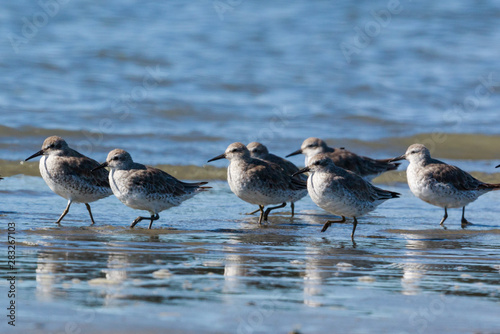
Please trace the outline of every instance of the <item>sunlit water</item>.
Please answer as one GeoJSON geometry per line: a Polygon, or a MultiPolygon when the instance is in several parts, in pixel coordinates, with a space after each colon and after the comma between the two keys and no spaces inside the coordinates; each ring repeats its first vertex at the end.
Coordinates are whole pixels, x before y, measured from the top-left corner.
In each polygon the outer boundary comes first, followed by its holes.
{"type": "MultiPolygon", "coordinates": [[[[139,5],[134,1],[113,0],[98,4],[93,1],[69,1],[29,39],[23,35],[24,19],[31,20],[42,10],[36,3],[24,0],[7,2],[2,5],[1,22],[6,36],[22,38],[25,43],[15,47],[9,38],[2,38],[0,46],[0,159],[19,161],[37,150],[45,137],[56,133],[64,137],[76,148],[102,161],[112,148],[120,147],[130,150],[134,157],[151,164],[200,165],[235,141],[262,141],[279,154],[286,154],[297,149],[304,138],[318,136],[364,154],[391,156],[403,150],[416,139],[410,136],[424,134],[418,139],[436,147],[439,152],[457,151],[456,144],[484,140],[489,154],[479,160],[499,159],[498,106],[500,102],[500,61],[496,46],[500,36],[500,6],[494,1],[459,3],[455,1],[400,1],[399,12],[357,52],[346,58],[341,45],[354,45],[357,27],[363,30],[374,22],[373,12],[387,11],[387,1],[272,1],[230,1],[234,6],[220,18],[213,1],[147,1],[139,5]],[[492,136],[459,140],[455,137],[431,136],[435,132],[479,134],[492,136]]],[[[449,157],[459,160],[470,159],[471,149],[449,157]]]]}
{"type": "MultiPolygon", "coordinates": [[[[7,254],[7,222],[16,225],[18,333],[164,332],[166,328],[186,332],[261,333],[299,331],[305,333],[433,333],[498,333],[500,326],[500,225],[498,204],[500,193],[488,193],[467,208],[467,218],[475,224],[463,231],[460,227],[460,210],[450,210],[446,231],[438,225],[444,211],[415,199],[404,182],[404,172],[391,173],[375,180],[380,186],[403,194],[402,198],[386,202],[370,215],[360,219],[354,245],[350,240],[351,224],[333,225],[325,234],[318,231],[329,216],[307,198],[297,203],[297,216],[290,220],[288,208],[271,215],[270,223],[258,226],[257,217],[242,215],[255,208],[235,198],[224,181],[226,160],[206,166],[206,160],[223,152],[232,141],[261,141],[280,156],[297,150],[303,139],[313,135],[368,156],[387,158],[402,154],[408,145],[418,141],[427,145],[434,155],[472,172],[483,181],[500,182],[494,166],[500,163],[499,107],[500,103],[500,60],[498,53],[500,7],[496,1],[400,1],[387,23],[347,58],[341,47],[354,45],[358,30],[374,24],[373,12],[388,10],[388,1],[133,1],[63,1],[51,18],[31,31],[24,26],[43,11],[37,1],[5,1],[0,12],[0,174],[7,178],[0,182],[0,254],[7,254]],[[213,189],[161,214],[152,231],[145,230],[147,222],[132,231],[127,227],[140,212],[124,207],[114,196],[92,204],[97,225],[91,227],[84,205],[74,205],[60,228],[54,225],[67,202],[51,192],[38,175],[38,162],[18,163],[38,150],[45,137],[56,134],[64,137],[72,147],[102,162],[113,148],[127,149],[137,161],[161,167],[182,179],[212,180],[213,189]],[[224,13],[215,4],[228,4],[224,13]]],[[[0,310],[7,308],[7,280],[1,279],[0,310]]],[[[2,313],[0,332],[12,332],[2,313]]],[[[291,159],[302,166],[302,155],[291,159]]]]}
{"type": "MultiPolygon", "coordinates": [[[[5,207],[16,207],[14,211],[2,212],[2,221],[16,222],[18,283],[18,326],[30,333],[49,331],[60,332],[67,326],[75,326],[84,332],[116,329],[133,333],[139,330],[158,332],[165,328],[193,331],[240,333],[288,332],[295,329],[305,333],[325,333],[335,326],[335,332],[371,333],[376,332],[420,333],[429,332],[493,332],[498,329],[500,258],[500,225],[497,218],[500,193],[488,194],[468,207],[467,218],[476,224],[463,231],[460,227],[460,210],[450,210],[446,231],[438,225],[443,212],[414,198],[403,183],[386,188],[404,193],[403,197],[387,202],[371,215],[360,219],[354,244],[350,239],[351,224],[334,225],[325,233],[319,232],[325,220],[332,217],[320,210],[308,198],[297,203],[298,214],[292,220],[287,209],[271,215],[269,223],[259,226],[256,216],[245,216],[253,207],[235,198],[224,182],[212,182],[213,189],[161,214],[152,231],[147,229],[147,222],[132,231],[127,227],[140,212],[123,207],[115,197],[107,198],[92,205],[97,225],[91,227],[84,205],[74,205],[60,228],[53,223],[64,208],[66,202],[49,191],[39,177],[14,177],[6,180],[0,199],[5,207]]],[[[6,230],[2,228],[0,245],[3,252],[6,248],[6,230]]]]}

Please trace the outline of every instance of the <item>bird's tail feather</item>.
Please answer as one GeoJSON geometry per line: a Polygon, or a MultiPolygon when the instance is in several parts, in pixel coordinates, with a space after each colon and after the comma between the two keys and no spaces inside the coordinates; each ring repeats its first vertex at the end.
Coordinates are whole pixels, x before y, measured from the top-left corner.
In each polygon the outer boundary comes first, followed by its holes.
{"type": "Polygon", "coordinates": [[[500,184],[496,184],[482,183],[478,188],[478,189],[483,190],[483,189],[496,190],[500,190],[500,184]]]}
{"type": "Polygon", "coordinates": [[[400,193],[394,192],[376,187],[375,186],[379,199],[387,199],[398,198],[402,195],[400,193]]]}
{"type": "Polygon", "coordinates": [[[203,191],[205,191],[212,188],[213,187],[206,186],[202,186],[209,183],[205,181],[202,182],[190,183],[185,182],[181,182],[183,185],[184,186],[188,188],[196,188],[196,190],[203,191]]]}

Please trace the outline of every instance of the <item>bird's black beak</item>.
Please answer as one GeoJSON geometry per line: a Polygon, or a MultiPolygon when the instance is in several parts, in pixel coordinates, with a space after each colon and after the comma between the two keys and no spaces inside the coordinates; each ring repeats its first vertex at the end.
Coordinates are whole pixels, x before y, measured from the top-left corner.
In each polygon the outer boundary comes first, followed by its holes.
{"type": "Polygon", "coordinates": [[[208,162],[210,162],[226,158],[225,152],[224,154],[219,155],[207,161],[208,162]]]}
{"type": "Polygon", "coordinates": [[[287,157],[294,156],[302,153],[302,149],[298,149],[300,150],[297,150],[285,156],[287,157]]]}
{"type": "Polygon", "coordinates": [[[406,154],[404,154],[402,155],[391,159],[390,158],[388,162],[393,162],[400,161],[406,159],[406,154]]]}
{"type": "Polygon", "coordinates": [[[500,165],[499,165],[494,168],[499,168],[500,166],[500,165]]]}
{"type": "Polygon", "coordinates": [[[303,168],[291,175],[294,177],[300,174],[302,174],[310,171],[310,167],[307,167],[303,168]]]}
{"type": "Polygon", "coordinates": [[[109,163],[105,162],[96,167],[91,170],[91,172],[95,172],[97,170],[104,168],[108,166],[108,164],[109,163]]]}
{"type": "Polygon", "coordinates": [[[43,155],[44,151],[43,149],[41,150],[27,158],[27,159],[24,160],[27,161],[33,158],[43,155]]]}

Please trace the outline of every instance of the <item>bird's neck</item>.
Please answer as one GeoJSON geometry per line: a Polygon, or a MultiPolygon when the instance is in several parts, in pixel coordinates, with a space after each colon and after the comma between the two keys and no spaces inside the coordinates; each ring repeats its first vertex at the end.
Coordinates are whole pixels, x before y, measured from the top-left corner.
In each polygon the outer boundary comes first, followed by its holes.
{"type": "Polygon", "coordinates": [[[431,158],[426,156],[422,156],[417,159],[412,159],[414,160],[410,161],[410,164],[413,164],[414,166],[423,167],[431,163],[431,158]]]}

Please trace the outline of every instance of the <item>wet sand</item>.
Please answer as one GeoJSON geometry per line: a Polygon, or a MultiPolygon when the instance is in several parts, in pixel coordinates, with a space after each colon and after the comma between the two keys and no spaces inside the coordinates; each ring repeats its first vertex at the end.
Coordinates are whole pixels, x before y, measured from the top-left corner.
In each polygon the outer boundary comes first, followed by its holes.
{"type": "MultiPolygon", "coordinates": [[[[18,317],[16,329],[26,333],[57,333],[80,330],[84,333],[164,333],[263,333],[267,332],[334,333],[496,333],[500,327],[498,315],[500,310],[500,225],[498,204],[500,193],[487,194],[468,207],[467,216],[474,225],[464,231],[460,227],[460,210],[450,210],[446,230],[439,227],[442,211],[413,197],[405,184],[384,185],[388,189],[401,192],[403,197],[383,205],[371,215],[360,219],[354,245],[350,239],[351,224],[335,224],[325,233],[319,233],[322,224],[330,215],[318,209],[308,198],[297,203],[297,216],[291,220],[287,208],[271,216],[268,224],[259,227],[256,216],[241,215],[252,210],[251,206],[235,198],[223,181],[212,182],[213,190],[161,214],[152,231],[144,224],[132,231],[127,226],[140,212],[126,208],[113,197],[94,203],[93,208],[97,226],[90,226],[84,205],[74,205],[60,228],[52,225],[66,205],[65,201],[52,193],[38,177],[18,176],[3,180],[0,193],[2,229],[0,248],[6,252],[6,223],[14,221],[16,226],[17,260],[18,317]]],[[[0,326],[1,333],[9,329],[5,321],[0,326]]]]}

